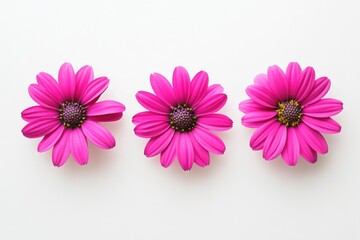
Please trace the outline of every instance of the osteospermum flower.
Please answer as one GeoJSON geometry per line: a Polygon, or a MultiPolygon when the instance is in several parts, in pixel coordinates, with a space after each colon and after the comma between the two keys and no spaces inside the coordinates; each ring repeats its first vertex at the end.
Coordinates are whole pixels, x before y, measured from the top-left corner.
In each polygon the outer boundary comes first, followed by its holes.
{"type": "Polygon", "coordinates": [[[101,77],[94,79],[93,69],[89,66],[84,66],[75,74],[73,68],[70,63],[64,63],[59,70],[58,82],[49,74],[42,72],[36,76],[38,84],[31,84],[28,89],[31,97],[39,105],[25,109],[21,114],[23,119],[29,123],[22,129],[23,135],[29,138],[33,138],[44,137],[38,146],[38,151],[43,152],[48,150],[53,147],[52,155],[53,165],[60,167],[65,163],[71,153],[74,158],[81,166],[88,162],[88,146],[87,139],[101,148],[109,149],[115,146],[115,140],[112,134],[105,128],[96,122],[106,122],[120,120],[125,109],[124,105],[118,102],[110,100],[97,102],[100,96],[108,87],[109,81],[107,77],[101,77]]]}
{"type": "Polygon", "coordinates": [[[253,128],[257,128],[250,140],[250,146],[255,150],[259,150],[263,149],[263,157],[267,160],[272,160],[281,154],[285,162],[289,165],[296,165],[300,154],[304,159],[312,163],[317,162],[317,153],[324,154],[328,152],[328,145],[321,133],[333,134],[340,132],[341,128],[339,124],[330,117],[342,112],[343,106],[342,102],[335,99],[327,98],[322,99],[328,91],[330,87],[330,80],[326,77],[321,77],[315,80],[315,73],[313,67],[308,67],[302,70],[298,63],[289,63],[285,74],[278,66],[273,66],[268,68],[267,74],[261,74],[256,77],[253,85],[247,87],[246,92],[251,99],[241,102],[239,106],[240,110],[246,114],[242,119],[242,124],[247,127],[253,128]]]}
{"type": "Polygon", "coordinates": [[[222,131],[232,128],[232,120],[228,117],[224,115],[215,113],[224,106],[227,100],[227,96],[223,92],[223,88],[218,84],[208,86],[208,74],[203,71],[197,73],[191,81],[188,72],[182,67],[176,67],[173,74],[172,82],[172,86],[165,77],[157,73],[151,74],[150,81],[155,94],[143,91],[140,91],[135,95],[140,104],[149,111],[141,112],[137,114],[133,117],[133,122],[137,125],[134,130],[136,135],[150,139],[145,148],[144,154],[148,157],[152,157],[160,154],[160,162],[163,167],[167,167],[171,165],[176,157],[184,170],[190,170],[194,162],[202,167],[209,165],[210,161],[209,151],[216,154],[223,154],[225,150],[225,146],[222,140],[216,135],[211,130],[222,131]]]}

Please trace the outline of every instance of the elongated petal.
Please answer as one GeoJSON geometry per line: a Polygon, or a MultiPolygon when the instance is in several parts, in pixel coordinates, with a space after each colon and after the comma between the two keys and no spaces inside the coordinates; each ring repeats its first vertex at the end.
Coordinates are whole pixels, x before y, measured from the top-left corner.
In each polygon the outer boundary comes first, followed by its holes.
{"type": "Polygon", "coordinates": [[[312,149],[304,138],[299,131],[301,130],[298,128],[296,128],[297,135],[300,147],[300,153],[306,161],[310,162],[311,163],[315,163],[317,160],[317,152],[312,149]]]}
{"type": "Polygon", "coordinates": [[[75,91],[75,99],[76,101],[80,101],[80,99],[84,92],[89,82],[93,81],[94,77],[93,67],[86,65],[79,69],[75,76],[75,81],[76,79],[75,86],[76,86],[75,91]]]}
{"type": "Polygon", "coordinates": [[[113,136],[106,128],[99,124],[95,122],[87,120],[82,125],[82,130],[84,134],[92,143],[101,148],[105,149],[109,149],[115,147],[116,141],[115,143],[115,139],[113,136]]]}
{"type": "Polygon", "coordinates": [[[286,142],[287,136],[287,129],[285,125],[281,125],[276,128],[274,128],[272,132],[269,134],[264,143],[263,152],[263,157],[267,160],[271,160],[276,158],[283,150],[286,142]]]}
{"type": "Polygon", "coordinates": [[[317,131],[314,130],[305,124],[299,124],[298,127],[298,135],[301,134],[303,140],[304,139],[306,141],[311,148],[320,153],[323,154],[328,152],[328,146],[326,141],[322,135],[317,131]]]}
{"type": "MultiPolygon", "coordinates": [[[[72,154],[76,162],[81,165],[84,165],[88,163],[88,159],[89,155],[88,150],[88,145],[85,137],[81,129],[80,128],[76,128],[71,131],[70,136],[70,144],[69,142],[70,148],[71,154],[72,154]]],[[[91,121],[86,121],[89,122],[91,121]]]]}
{"type": "Polygon", "coordinates": [[[194,162],[198,165],[202,167],[208,166],[210,163],[210,156],[208,151],[201,146],[195,137],[193,133],[194,132],[189,132],[188,135],[192,143],[194,150],[194,162]]]}
{"type": "Polygon", "coordinates": [[[270,120],[264,124],[262,125],[255,131],[250,140],[250,145],[253,150],[259,150],[263,148],[264,144],[265,141],[268,136],[274,129],[278,129],[280,127],[281,123],[274,119],[275,120],[270,120]]]}
{"type": "Polygon", "coordinates": [[[188,73],[185,68],[181,67],[177,67],[174,69],[172,81],[174,90],[175,96],[177,99],[178,104],[182,104],[187,103],[190,91],[190,78],[188,73]]]}
{"type": "Polygon", "coordinates": [[[198,118],[197,123],[206,128],[211,130],[220,131],[224,131],[232,128],[233,121],[228,117],[224,115],[220,114],[208,114],[198,118]]]}
{"type": "Polygon", "coordinates": [[[193,130],[193,132],[194,136],[201,146],[207,150],[213,153],[218,154],[222,154],[224,153],[226,148],[224,143],[223,142],[218,136],[203,128],[199,126],[193,130]]]}
{"type": "Polygon", "coordinates": [[[111,115],[117,115],[125,110],[125,106],[122,104],[116,101],[110,100],[105,100],[107,101],[98,102],[88,107],[87,112],[86,111],[87,116],[95,116],[100,117],[104,115],[106,116],[111,115]]]}
{"type": "Polygon", "coordinates": [[[285,146],[282,152],[282,156],[285,162],[290,166],[294,166],[297,164],[300,153],[300,147],[298,138],[296,132],[295,128],[291,127],[287,129],[287,138],[285,146]]]}
{"type": "Polygon", "coordinates": [[[310,127],[317,131],[329,134],[332,134],[337,133],[341,131],[341,127],[337,122],[330,118],[315,118],[307,116],[303,116],[302,119],[302,121],[310,127]]]}
{"type": "Polygon", "coordinates": [[[208,96],[203,99],[196,108],[195,111],[197,116],[206,115],[204,114],[214,113],[221,109],[225,104],[227,100],[227,96],[224,94],[216,94],[218,95],[209,96],[211,97],[208,96]]]}
{"type": "Polygon", "coordinates": [[[168,123],[156,121],[152,122],[144,122],[137,125],[134,130],[135,134],[140,137],[147,138],[155,137],[162,134],[170,128],[170,124],[168,123]]]}
{"type": "Polygon", "coordinates": [[[43,72],[41,72],[36,76],[38,84],[48,91],[53,97],[60,104],[64,101],[64,97],[62,93],[58,83],[52,76],[47,73],[43,72]]]}
{"type": "Polygon", "coordinates": [[[286,71],[286,75],[289,87],[289,98],[294,99],[295,99],[297,91],[298,91],[299,84],[300,78],[299,80],[302,71],[300,65],[296,62],[293,62],[289,63],[286,71]]]}
{"type": "Polygon", "coordinates": [[[183,170],[187,171],[191,169],[194,161],[194,151],[193,146],[189,137],[187,133],[183,133],[179,135],[179,139],[177,142],[177,154],[179,162],[183,170]]]}
{"type": "Polygon", "coordinates": [[[167,115],[158,114],[148,111],[143,111],[145,112],[140,112],[133,116],[132,121],[134,124],[138,124],[144,122],[149,122],[156,121],[165,122],[169,121],[169,116],[167,115]]]}
{"type": "Polygon", "coordinates": [[[249,97],[258,103],[264,106],[265,107],[271,108],[275,108],[277,106],[277,102],[276,100],[266,88],[259,85],[250,85],[252,86],[248,86],[245,91],[249,97]]]}
{"type": "Polygon", "coordinates": [[[312,67],[308,67],[304,69],[299,78],[299,85],[297,90],[296,97],[295,99],[299,102],[302,102],[311,92],[314,86],[315,82],[315,72],[313,68],[312,67]]]}
{"type": "Polygon", "coordinates": [[[32,121],[46,118],[50,119],[54,119],[58,118],[59,114],[55,109],[52,109],[41,106],[32,106],[22,111],[21,115],[24,120],[29,122],[32,121]]]}
{"type": "Polygon", "coordinates": [[[174,91],[171,85],[167,79],[163,76],[162,75],[157,73],[154,73],[150,75],[150,82],[155,94],[164,102],[169,106],[176,106],[177,104],[177,100],[174,94],[174,91]]]}
{"type": "Polygon", "coordinates": [[[99,78],[92,80],[94,81],[89,82],[87,86],[82,95],[81,100],[82,105],[86,105],[94,101],[94,99],[96,99],[100,97],[102,93],[106,90],[109,84],[109,79],[105,77],[101,77],[99,78]]]}
{"type": "Polygon", "coordinates": [[[67,100],[73,100],[75,95],[75,87],[76,89],[75,80],[75,73],[73,68],[71,64],[69,63],[64,63],[61,67],[59,71],[58,77],[60,89],[61,89],[64,96],[67,100]]]}
{"type": "Polygon", "coordinates": [[[286,99],[288,99],[289,93],[289,88],[285,73],[281,70],[281,68],[275,65],[273,66],[268,68],[268,79],[269,85],[272,90],[273,95],[276,96],[278,101],[282,101],[286,99]]]}
{"type": "Polygon", "coordinates": [[[207,91],[206,97],[207,96],[216,95],[224,92],[224,88],[219,84],[212,84],[214,85],[210,85],[207,91]]]}
{"type": "Polygon", "coordinates": [[[155,95],[151,93],[143,91],[139,91],[136,95],[136,97],[139,103],[146,109],[156,113],[165,114],[169,114],[171,110],[170,107],[155,95]]]}
{"type": "Polygon", "coordinates": [[[331,84],[331,81],[326,77],[322,77],[318,79],[315,82],[314,86],[308,96],[303,100],[302,104],[303,106],[307,106],[311,104],[315,103],[321,99],[323,97],[324,97],[330,88],[331,84]]]}
{"type": "Polygon", "coordinates": [[[60,121],[56,119],[40,119],[37,121],[33,121],[28,123],[22,130],[22,132],[25,137],[32,138],[36,138],[44,136],[49,133],[53,131],[60,125],[60,121]]]}
{"type": "Polygon", "coordinates": [[[343,107],[343,103],[335,99],[329,99],[322,99],[317,102],[306,107],[304,107],[303,111],[302,111],[305,115],[313,117],[321,118],[325,118],[333,116],[337,114],[342,111],[343,107]]]}
{"type": "Polygon", "coordinates": [[[63,133],[62,135],[55,145],[52,152],[52,159],[54,166],[60,167],[65,163],[69,156],[70,152],[70,138],[71,130],[67,130],[67,128],[63,133]]]}
{"type": "Polygon", "coordinates": [[[239,110],[243,112],[244,113],[248,113],[254,111],[259,111],[266,110],[267,108],[251,99],[248,99],[241,102],[240,102],[239,106],[239,110]]]}
{"type": "Polygon", "coordinates": [[[50,108],[57,109],[60,105],[57,99],[49,93],[46,89],[39,85],[35,84],[31,84],[28,89],[28,91],[32,99],[37,103],[42,106],[50,108]]]}
{"type": "Polygon", "coordinates": [[[177,151],[177,146],[180,133],[179,132],[175,132],[175,133],[172,140],[170,142],[165,150],[161,152],[160,161],[161,165],[166,168],[168,167],[174,162],[177,151]]]}
{"type": "Polygon", "coordinates": [[[262,125],[267,121],[273,118],[277,115],[277,113],[274,109],[273,111],[253,111],[243,116],[241,120],[243,125],[250,128],[256,128],[262,125]]]}
{"type": "Polygon", "coordinates": [[[48,150],[54,146],[62,135],[64,130],[65,130],[65,127],[61,125],[59,125],[54,131],[46,135],[45,136],[39,144],[38,147],[38,152],[44,152],[48,150]]]}
{"type": "Polygon", "coordinates": [[[152,157],[157,155],[163,151],[169,144],[172,141],[174,134],[175,131],[172,129],[170,128],[162,134],[156,137],[150,139],[145,148],[144,153],[147,157],[152,157]]]}
{"type": "Polygon", "coordinates": [[[189,98],[188,102],[190,106],[195,106],[206,96],[208,89],[209,78],[207,73],[205,71],[201,71],[197,73],[192,80],[190,85],[190,89],[191,89],[189,98]]]}
{"type": "Polygon", "coordinates": [[[254,83],[260,85],[264,86],[269,90],[270,88],[268,84],[269,84],[268,77],[266,74],[262,73],[260,75],[259,73],[256,77],[255,75],[254,82],[254,83]]]}

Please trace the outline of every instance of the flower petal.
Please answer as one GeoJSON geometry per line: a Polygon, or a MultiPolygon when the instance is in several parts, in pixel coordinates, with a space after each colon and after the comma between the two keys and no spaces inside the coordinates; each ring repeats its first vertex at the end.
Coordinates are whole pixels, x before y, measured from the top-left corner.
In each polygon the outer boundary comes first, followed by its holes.
{"type": "Polygon", "coordinates": [[[22,111],[21,115],[24,120],[29,122],[32,121],[46,118],[50,119],[54,119],[58,118],[59,114],[56,110],[40,106],[32,106],[22,111]]]}
{"type": "Polygon", "coordinates": [[[188,135],[192,143],[194,150],[194,162],[198,165],[202,167],[208,166],[210,163],[210,156],[208,151],[201,146],[195,137],[193,133],[194,132],[189,132],[188,135]]]}
{"type": "Polygon", "coordinates": [[[70,152],[70,138],[71,130],[67,129],[65,129],[62,135],[55,145],[52,151],[52,159],[54,166],[60,167],[65,163],[69,156],[70,152]]]}
{"type": "Polygon", "coordinates": [[[286,75],[289,87],[289,98],[294,99],[295,99],[299,84],[299,78],[301,74],[302,71],[300,65],[296,62],[293,62],[289,63],[286,71],[286,75]]]}
{"type": "Polygon", "coordinates": [[[224,131],[232,128],[233,122],[230,118],[224,115],[220,114],[208,114],[198,118],[197,123],[206,128],[211,130],[220,131],[224,131]]]}
{"type": "Polygon", "coordinates": [[[187,133],[183,133],[178,136],[179,140],[177,142],[177,154],[179,162],[183,170],[187,171],[191,169],[194,161],[194,151],[192,143],[187,133]]]}
{"type": "Polygon", "coordinates": [[[40,119],[37,121],[33,121],[28,123],[22,130],[22,132],[25,137],[32,138],[36,138],[44,136],[49,133],[53,131],[60,125],[60,121],[56,119],[40,119]]]}
{"type": "Polygon", "coordinates": [[[54,131],[46,135],[45,136],[39,144],[38,147],[38,152],[44,152],[48,150],[54,146],[62,135],[64,130],[65,130],[65,127],[61,125],[59,125],[54,131]]]}
{"type": "Polygon", "coordinates": [[[138,124],[144,122],[149,122],[156,121],[165,122],[169,121],[169,116],[167,115],[158,114],[148,111],[143,111],[145,112],[140,112],[133,116],[132,121],[134,124],[138,124]]]}
{"type": "Polygon", "coordinates": [[[38,84],[48,91],[49,92],[51,96],[53,96],[56,101],[60,104],[64,101],[64,97],[61,91],[58,83],[52,76],[47,73],[43,72],[41,72],[36,76],[38,84]]]}
{"type": "Polygon", "coordinates": [[[255,128],[259,127],[264,124],[264,122],[269,120],[273,118],[277,115],[277,113],[274,109],[273,111],[254,111],[247,114],[243,116],[241,120],[243,125],[250,128],[255,128]]]}
{"type": "Polygon", "coordinates": [[[285,162],[290,166],[294,166],[297,164],[300,152],[300,147],[295,128],[291,127],[287,129],[287,138],[285,146],[282,152],[282,156],[285,162]]]}
{"type": "Polygon", "coordinates": [[[169,114],[171,110],[170,107],[155,95],[151,93],[144,91],[139,91],[136,95],[136,97],[139,103],[145,108],[153,112],[163,114],[169,114]]]}
{"type": "Polygon", "coordinates": [[[303,115],[305,116],[302,117],[302,121],[307,125],[313,129],[317,131],[329,134],[332,134],[337,133],[341,131],[341,126],[335,121],[329,117],[327,118],[315,118],[303,115]]]}
{"type": "Polygon", "coordinates": [[[303,109],[302,113],[308,116],[320,118],[324,118],[333,116],[337,114],[342,111],[343,107],[343,103],[342,102],[335,99],[328,98],[330,99],[322,99],[315,103],[308,106],[303,109]]]}
{"type": "Polygon", "coordinates": [[[314,86],[309,94],[305,99],[302,104],[303,106],[307,106],[318,101],[323,97],[324,97],[330,88],[331,84],[331,81],[326,77],[322,77],[318,79],[315,82],[314,86]]]}
{"type": "Polygon", "coordinates": [[[160,162],[162,166],[166,168],[168,167],[174,162],[177,150],[177,144],[179,137],[180,133],[179,132],[175,132],[173,139],[170,142],[164,151],[161,152],[160,158],[160,162]]]}
{"type": "Polygon", "coordinates": [[[80,101],[80,99],[87,86],[89,82],[93,81],[94,77],[93,67],[86,65],[79,69],[75,76],[76,81],[75,82],[75,87],[76,85],[75,92],[75,99],[76,101],[80,101]]]}
{"type": "Polygon", "coordinates": [[[207,114],[216,112],[222,108],[225,104],[227,100],[227,95],[223,94],[216,94],[218,95],[207,96],[201,101],[195,109],[194,109],[197,116],[199,116],[207,114]]]}
{"type": "Polygon", "coordinates": [[[248,99],[241,102],[240,102],[239,106],[239,110],[243,112],[244,113],[248,113],[254,111],[259,111],[267,109],[262,105],[258,104],[258,103],[251,99],[248,99]]]}
{"type": "Polygon", "coordinates": [[[265,87],[260,85],[250,85],[252,86],[248,86],[245,91],[246,91],[247,95],[252,99],[263,106],[270,108],[275,108],[276,105],[277,107],[277,101],[265,87]]]}
{"type": "Polygon", "coordinates": [[[268,84],[269,83],[268,80],[268,76],[266,74],[262,73],[260,75],[259,73],[256,77],[255,75],[254,81],[255,85],[261,85],[266,86],[267,89],[271,89],[270,88],[268,84]]]}
{"type": "Polygon", "coordinates": [[[285,125],[277,125],[279,126],[273,129],[273,130],[268,136],[264,143],[263,152],[263,157],[267,160],[271,160],[276,158],[283,150],[286,142],[287,136],[287,129],[285,125]]]}
{"type": "Polygon", "coordinates": [[[37,84],[31,84],[28,89],[28,91],[32,99],[37,103],[42,106],[50,108],[57,109],[60,105],[57,99],[43,87],[37,84]]]}
{"type": "Polygon", "coordinates": [[[297,102],[302,102],[311,92],[314,86],[315,82],[315,72],[313,68],[312,67],[308,67],[304,69],[299,78],[299,84],[298,86],[296,95],[295,100],[299,101],[297,102]]]}
{"type": "Polygon", "coordinates": [[[297,137],[299,142],[300,148],[300,153],[306,161],[310,162],[311,163],[315,163],[317,160],[317,155],[316,151],[313,150],[309,145],[306,140],[302,137],[301,133],[299,133],[300,129],[299,128],[295,128],[295,129],[297,133],[297,137]]]}
{"type": "Polygon", "coordinates": [[[150,75],[150,82],[155,94],[156,95],[164,102],[168,105],[171,106],[175,106],[177,105],[177,101],[174,94],[174,91],[171,85],[167,79],[163,76],[162,75],[157,73],[154,73],[150,75]]]}
{"type": "Polygon", "coordinates": [[[59,84],[60,88],[62,91],[66,100],[73,100],[75,95],[75,87],[76,89],[75,82],[75,73],[73,68],[71,64],[69,63],[64,63],[60,68],[58,76],[59,84]]]}
{"type": "Polygon", "coordinates": [[[107,101],[98,102],[92,105],[88,108],[86,113],[88,117],[88,119],[96,121],[114,121],[118,120],[122,117],[122,113],[125,109],[124,105],[116,101],[110,100],[105,100],[107,101]]]}
{"type": "Polygon", "coordinates": [[[144,122],[137,125],[134,129],[135,134],[140,137],[147,138],[155,137],[162,134],[170,128],[170,124],[164,122],[154,121],[152,122],[144,122]]]}
{"type": "Polygon", "coordinates": [[[177,101],[178,104],[186,104],[189,96],[190,88],[190,78],[188,73],[185,68],[184,68],[180,66],[174,69],[172,81],[174,91],[177,101]]]}
{"type": "Polygon", "coordinates": [[[190,106],[195,106],[206,96],[208,89],[209,78],[207,73],[205,71],[201,71],[197,73],[192,80],[190,85],[190,89],[191,89],[189,98],[188,102],[190,106]]]}
{"type": "Polygon", "coordinates": [[[84,91],[82,96],[80,99],[80,103],[81,101],[82,105],[86,105],[92,102],[94,102],[94,100],[99,98],[101,95],[107,88],[109,84],[109,79],[105,77],[102,77],[95,79],[87,84],[87,86],[84,91]]]}
{"type": "Polygon", "coordinates": [[[207,96],[216,95],[224,92],[224,88],[219,84],[212,84],[214,85],[210,85],[207,91],[207,96]]]}
{"type": "Polygon", "coordinates": [[[222,154],[224,153],[226,149],[225,145],[221,139],[216,135],[205,129],[199,126],[193,130],[193,132],[194,136],[201,146],[207,150],[213,153],[218,154],[222,154]]]}
{"type": "Polygon", "coordinates": [[[82,125],[82,129],[83,133],[92,143],[101,148],[105,149],[109,149],[115,147],[116,144],[115,139],[113,136],[106,128],[99,124],[95,122],[87,120],[82,125]]]}
{"type": "Polygon", "coordinates": [[[277,99],[275,100],[282,101],[288,99],[289,88],[287,79],[284,72],[283,72],[281,68],[275,65],[273,66],[268,68],[267,77],[268,75],[268,80],[270,88],[272,91],[273,95],[277,97],[277,99]]]}
{"type": "MultiPolygon", "coordinates": [[[[84,165],[88,163],[89,152],[88,151],[88,145],[85,137],[81,129],[80,128],[76,128],[72,130],[71,129],[70,138],[70,144],[69,142],[70,148],[71,154],[72,154],[76,162],[81,165],[84,165]]],[[[89,122],[91,121],[86,121],[89,122]]]]}
{"type": "Polygon", "coordinates": [[[169,144],[172,141],[174,134],[175,131],[172,129],[170,128],[162,134],[156,137],[150,139],[147,144],[145,148],[144,153],[147,157],[152,157],[157,155],[163,151],[169,144]]]}
{"type": "Polygon", "coordinates": [[[326,141],[322,135],[317,131],[314,130],[305,124],[299,124],[298,127],[298,135],[301,134],[302,139],[306,141],[309,146],[317,152],[323,154],[328,152],[328,146],[326,141]]]}
{"type": "Polygon", "coordinates": [[[276,128],[276,129],[280,127],[281,123],[278,121],[274,119],[275,120],[270,120],[266,122],[266,123],[262,125],[255,131],[250,140],[250,145],[253,150],[259,150],[263,148],[264,144],[265,141],[270,133],[276,128]]]}

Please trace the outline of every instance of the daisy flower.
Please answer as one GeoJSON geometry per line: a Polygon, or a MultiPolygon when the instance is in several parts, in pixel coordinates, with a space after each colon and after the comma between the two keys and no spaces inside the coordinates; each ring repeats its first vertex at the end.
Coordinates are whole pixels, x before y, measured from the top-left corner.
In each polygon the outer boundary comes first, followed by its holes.
{"type": "Polygon", "coordinates": [[[112,134],[105,128],[96,122],[106,122],[120,120],[125,109],[124,105],[118,102],[110,100],[97,102],[100,96],[108,86],[110,80],[106,77],[101,77],[94,79],[94,75],[92,67],[88,66],[84,66],[75,74],[72,65],[68,63],[64,63],[59,70],[58,82],[49,74],[42,72],[37,75],[37,84],[31,84],[28,90],[31,97],[38,105],[25,109],[21,114],[22,118],[29,123],[22,130],[24,137],[33,138],[43,137],[38,146],[38,151],[43,152],[48,150],[53,147],[52,154],[52,159],[54,166],[62,166],[66,161],[71,153],[78,164],[83,165],[88,163],[88,145],[87,140],[89,140],[100,148],[109,149],[115,147],[115,140],[112,134]]]}
{"type": "Polygon", "coordinates": [[[224,115],[215,113],[224,106],[227,100],[227,96],[223,92],[223,88],[218,84],[208,86],[208,74],[203,71],[198,72],[191,81],[188,72],[182,67],[176,67],[173,73],[172,86],[165,77],[157,73],[150,74],[150,82],[155,94],[143,91],[139,91],[136,95],[138,102],[149,111],[137,113],[133,118],[133,123],[137,125],[134,130],[137,136],[145,138],[150,138],[145,148],[144,153],[147,157],[152,157],[160,154],[160,161],[162,166],[166,168],[171,165],[176,157],[184,170],[190,170],[194,162],[198,165],[202,167],[206,166],[210,164],[210,159],[209,152],[217,154],[223,154],[225,150],[225,146],[222,140],[211,131],[224,131],[232,128],[232,120],[228,117],[224,115]]]}
{"type": "Polygon", "coordinates": [[[324,154],[328,152],[328,145],[321,133],[333,134],[340,132],[341,126],[335,121],[331,117],[342,111],[344,105],[340,101],[330,98],[323,98],[330,88],[330,80],[326,77],[321,77],[315,80],[315,73],[313,67],[308,67],[302,70],[298,63],[294,62],[289,64],[285,73],[277,66],[273,66],[268,68],[267,74],[261,74],[256,77],[253,85],[246,87],[246,93],[251,98],[240,103],[239,109],[246,114],[242,118],[242,124],[247,127],[252,128],[257,128],[250,140],[250,145],[254,151],[263,149],[263,158],[270,160],[274,159],[281,154],[282,157],[287,164],[292,166],[297,164],[300,155],[309,162],[313,163],[317,161],[317,153],[324,154]]]}

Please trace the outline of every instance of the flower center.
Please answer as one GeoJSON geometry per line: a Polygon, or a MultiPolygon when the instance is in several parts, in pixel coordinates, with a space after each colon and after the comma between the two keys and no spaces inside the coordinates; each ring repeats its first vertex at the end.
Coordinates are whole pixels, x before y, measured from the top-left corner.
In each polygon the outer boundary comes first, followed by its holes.
{"type": "Polygon", "coordinates": [[[197,122],[197,118],[192,108],[189,107],[185,104],[172,108],[172,112],[170,114],[170,124],[173,129],[180,132],[188,132],[192,130],[195,126],[197,122]]]}
{"type": "Polygon", "coordinates": [[[65,127],[74,129],[75,128],[80,127],[82,123],[86,120],[86,109],[80,104],[76,102],[72,102],[66,101],[67,102],[63,103],[59,109],[59,118],[61,122],[65,127]]]}
{"type": "Polygon", "coordinates": [[[278,103],[277,114],[277,120],[288,127],[290,126],[293,127],[297,126],[300,123],[302,115],[302,108],[299,103],[295,100],[288,100],[290,101],[280,102],[278,103]]]}

